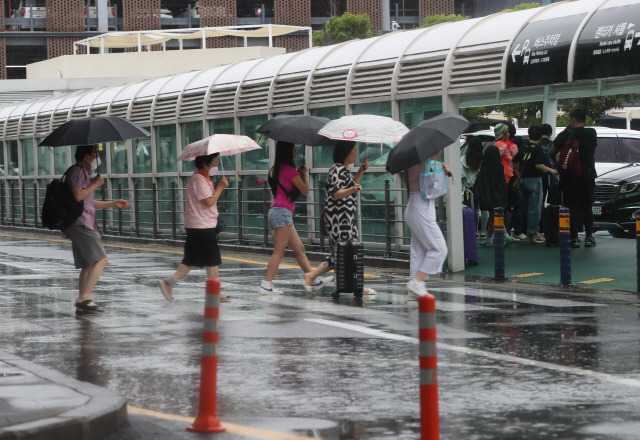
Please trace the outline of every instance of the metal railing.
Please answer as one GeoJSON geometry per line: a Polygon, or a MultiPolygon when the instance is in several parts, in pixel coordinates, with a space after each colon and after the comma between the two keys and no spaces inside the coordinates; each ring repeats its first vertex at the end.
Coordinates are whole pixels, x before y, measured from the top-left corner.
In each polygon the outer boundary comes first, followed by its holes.
{"type": "MultiPolygon", "coordinates": [[[[94,194],[95,200],[125,199],[130,202],[129,207],[122,210],[116,208],[96,211],[97,223],[105,234],[118,236],[170,240],[182,240],[186,235],[183,224],[186,190],[172,182],[168,188],[159,188],[155,182],[148,188],[137,187],[123,188],[121,183],[99,188],[94,194]]],[[[366,188],[362,194],[370,194],[361,204],[363,230],[362,239],[369,255],[406,258],[409,250],[410,234],[403,218],[406,196],[405,190],[392,188],[387,180],[384,188],[366,188]],[[378,200],[372,196],[373,192],[384,196],[378,200]]],[[[271,192],[266,183],[260,186],[245,187],[239,179],[236,186],[226,188],[216,205],[228,228],[219,236],[222,243],[270,247],[272,236],[267,223],[267,214],[271,204],[271,192]]],[[[42,228],[41,211],[46,189],[32,180],[6,179],[0,181],[0,225],[42,228]]],[[[322,251],[328,250],[328,240],[319,232],[320,213],[324,204],[322,188],[316,188],[314,198],[301,197],[297,202],[294,220],[297,231],[307,248],[322,251]]],[[[439,198],[437,210],[440,225],[445,230],[443,198],[439,198]]]]}

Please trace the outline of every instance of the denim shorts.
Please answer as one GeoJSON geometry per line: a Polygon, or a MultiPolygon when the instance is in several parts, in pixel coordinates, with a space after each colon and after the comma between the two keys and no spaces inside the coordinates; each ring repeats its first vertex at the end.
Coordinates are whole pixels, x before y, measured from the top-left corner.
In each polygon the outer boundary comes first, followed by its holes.
{"type": "Polygon", "coordinates": [[[282,227],[286,225],[293,225],[293,213],[289,209],[282,207],[271,207],[268,213],[268,224],[270,229],[274,229],[278,227],[282,227]]]}

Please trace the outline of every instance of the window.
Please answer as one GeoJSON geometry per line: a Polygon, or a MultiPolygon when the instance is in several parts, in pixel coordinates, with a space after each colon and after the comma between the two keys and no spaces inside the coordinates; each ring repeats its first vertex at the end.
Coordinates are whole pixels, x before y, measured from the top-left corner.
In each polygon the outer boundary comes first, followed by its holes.
{"type": "MultiPolygon", "coordinates": [[[[619,138],[623,154],[623,157],[626,162],[640,162],[640,138],[619,138]]],[[[600,148],[600,140],[599,138],[597,150],[600,148]]]]}
{"type": "Polygon", "coordinates": [[[259,150],[255,150],[244,153],[241,154],[241,162],[243,170],[267,170],[269,167],[269,152],[267,139],[263,136],[259,135],[256,131],[259,127],[267,121],[267,115],[256,115],[242,118],[241,123],[241,128],[242,134],[251,137],[259,143],[262,148],[259,150]]]}
{"type": "Polygon", "coordinates": [[[158,173],[169,172],[176,172],[177,168],[176,129],[175,125],[157,126],[156,129],[156,170],[158,173]]]}
{"type": "Polygon", "coordinates": [[[15,140],[7,142],[8,148],[8,175],[15,176],[19,175],[19,166],[18,145],[18,141],[15,140]]]}
{"type": "Polygon", "coordinates": [[[4,160],[4,143],[0,141],[0,176],[2,176],[6,175],[5,165],[4,160]]]}
{"type": "Polygon", "coordinates": [[[148,173],[152,173],[151,154],[151,138],[140,138],[132,140],[132,149],[133,171],[134,174],[148,173]]]}
{"type": "MultiPolygon", "coordinates": [[[[181,126],[181,139],[182,141],[181,146],[183,150],[186,146],[203,138],[203,126],[202,122],[190,122],[188,123],[183,123],[181,126]]],[[[181,170],[184,171],[193,171],[194,167],[192,161],[182,161],[181,170]]]]}
{"type": "Polygon", "coordinates": [[[597,147],[594,154],[595,162],[618,162],[620,161],[618,157],[616,148],[617,140],[616,138],[607,138],[599,137],[597,141],[597,147]]]}
{"type": "Polygon", "coordinates": [[[119,141],[110,143],[111,171],[112,174],[128,174],[128,145],[126,141],[119,141]]]}
{"type": "MultiPolygon", "coordinates": [[[[211,135],[216,134],[235,134],[234,122],[234,118],[226,118],[224,119],[218,119],[209,121],[209,132],[211,135]]],[[[236,155],[231,155],[229,156],[221,156],[219,159],[219,163],[218,168],[222,171],[236,171],[236,155]]]]}
{"type": "Polygon", "coordinates": [[[68,147],[54,147],[54,173],[57,175],[61,175],[65,172],[68,167],[68,147]]]}
{"type": "Polygon", "coordinates": [[[38,163],[38,175],[42,176],[43,175],[51,175],[51,163],[52,147],[37,147],[38,163]]]}
{"type": "Polygon", "coordinates": [[[35,174],[34,169],[34,144],[33,139],[21,139],[22,155],[22,176],[30,176],[35,174]]]}
{"type": "MultiPolygon", "coordinates": [[[[330,168],[333,164],[333,147],[329,146],[320,146],[316,147],[313,147],[313,168],[330,168]]],[[[332,107],[320,108],[312,110],[311,113],[314,116],[325,117],[332,120],[337,119],[345,115],[345,107],[341,106],[342,107],[332,107]]]]}

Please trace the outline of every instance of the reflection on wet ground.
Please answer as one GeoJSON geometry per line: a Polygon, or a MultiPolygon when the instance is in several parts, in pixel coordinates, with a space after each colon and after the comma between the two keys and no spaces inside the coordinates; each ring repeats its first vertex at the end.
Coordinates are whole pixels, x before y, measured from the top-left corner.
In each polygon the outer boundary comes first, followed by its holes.
{"type": "MultiPolygon", "coordinates": [[[[430,290],[437,298],[441,428],[443,439],[632,439],[640,432],[640,388],[639,301],[633,294],[579,290],[571,291],[519,283],[460,282],[441,279],[430,283],[430,290]]],[[[221,309],[218,382],[218,414],[222,420],[238,417],[314,419],[297,433],[334,439],[417,439],[419,428],[417,341],[417,303],[408,299],[403,275],[366,279],[378,292],[377,296],[359,301],[346,294],[335,304],[329,289],[310,297],[303,292],[300,270],[281,268],[275,283],[286,292],[284,296],[258,296],[256,287],[264,275],[264,264],[225,260],[220,273],[223,291],[234,298],[221,309]]],[[[172,273],[181,258],[174,248],[137,250],[115,246],[108,248],[110,262],[93,296],[106,310],[105,315],[78,320],[73,314],[77,272],[72,268],[70,244],[36,239],[13,239],[0,236],[0,277],[3,281],[0,338],[3,349],[77,378],[118,391],[138,407],[184,416],[195,416],[200,372],[200,343],[204,297],[204,271],[195,271],[174,289],[174,304],[167,303],[154,286],[158,279],[172,273]]],[[[250,261],[252,256],[232,255],[250,261]]]]}

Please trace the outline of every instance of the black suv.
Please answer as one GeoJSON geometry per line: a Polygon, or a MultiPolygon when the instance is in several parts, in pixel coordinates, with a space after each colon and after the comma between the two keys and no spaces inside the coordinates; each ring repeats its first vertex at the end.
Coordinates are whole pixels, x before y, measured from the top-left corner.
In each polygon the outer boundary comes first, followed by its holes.
{"type": "Polygon", "coordinates": [[[593,207],[594,219],[594,228],[608,230],[613,237],[635,237],[635,221],[634,214],[640,207],[640,163],[633,163],[607,172],[596,178],[595,199],[593,207]]]}

